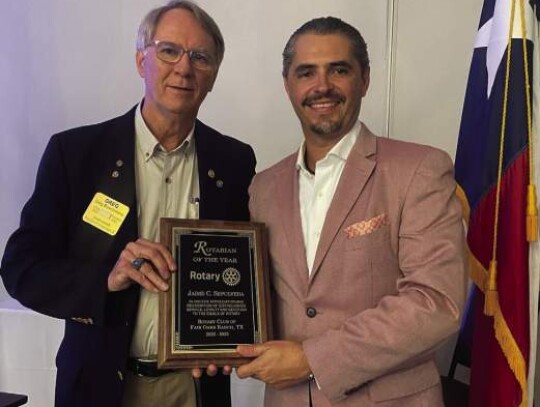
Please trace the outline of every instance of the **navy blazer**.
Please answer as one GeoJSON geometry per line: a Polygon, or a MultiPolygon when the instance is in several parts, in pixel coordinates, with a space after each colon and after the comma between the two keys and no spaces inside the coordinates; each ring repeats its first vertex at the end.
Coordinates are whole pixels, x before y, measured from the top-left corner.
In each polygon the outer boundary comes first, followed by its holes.
{"type": "MultiPolygon", "coordinates": [[[[57,355],[56,407],[77,407],[81,406],[112,407],[121,405],[123,381],[139,296],[139,288],[136,284],[123,291],[112,293],[107,292],[107,278],[125,245],[138,238],[134,159],[135,155],[134,108],[124,115],[102,123],[73,129],[54,135],[46,148],[39,167],[34,192],[22,211],[20,227],[10,238],[5,249],[0,272],[8,293],[24,305],[41,313],[66,320],[64,337],[57,355]],[[130,211],[116,235],[111,236],[82,221],[82,216],[96,192],[100,192],[128,206],[130,211]]],[[[248,220],[248,187],[255,172],[255,158],[252,148],[246,144],[221,134],[197,120],[194,133],[197,154],[200,192],[199,215],[201,219],[248,220]],[[209,170],[213,170],[215,177],[209,177],[209,170]],[[218,187],[217,180],[223,181],[218,187]]]]}

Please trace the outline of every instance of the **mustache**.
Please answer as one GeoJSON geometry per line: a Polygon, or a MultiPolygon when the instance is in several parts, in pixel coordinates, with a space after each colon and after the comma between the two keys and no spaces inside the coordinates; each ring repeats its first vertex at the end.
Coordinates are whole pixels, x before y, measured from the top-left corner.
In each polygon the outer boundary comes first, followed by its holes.
{"type": "Polygon", "coordinates": [[[323,93],[317,93],[313,95],[307,97],[303,100],[302,105],[305,106],[319,101],[324,99],[329,100],[333,102],[344,102],[345,98],[342,94],[332,89],[331,89],[323,93]]]}

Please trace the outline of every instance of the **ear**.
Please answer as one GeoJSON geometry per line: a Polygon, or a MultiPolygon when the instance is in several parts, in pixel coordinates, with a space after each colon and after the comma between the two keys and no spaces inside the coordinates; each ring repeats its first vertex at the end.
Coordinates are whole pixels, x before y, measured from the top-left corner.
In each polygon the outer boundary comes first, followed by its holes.
{"type": "Polygon", "coordinates": [[[369,89],[370,77],[370,69],[371,68],[367,67],[362,71],[361,77],[362,75],[361,94],[363,98],[367,93],[368,87],[369,89]]]}
{"type": "Polygon", "coordinates": [[[137,70],[142,79],[143,77],[144,79],[145,75],[144,64],[145,56],[144,52],[140,51],[137,51],[136,54],[136,62],[137,70]]]}
{"type": "Polygon", "coordinates": [[[283,79],[284,87],[286,92],[290,99],[290,94],[288,82],[288,78],[284,76],[283,75],[283,79]]]}
{"type": "Polygon", "coordinates": [[[219,71],[218,69],[215,73],[213,78],[210,84],[210,86],[208,92],[211,92],[212,91],[216,80],[219,72],[219,71]]]}

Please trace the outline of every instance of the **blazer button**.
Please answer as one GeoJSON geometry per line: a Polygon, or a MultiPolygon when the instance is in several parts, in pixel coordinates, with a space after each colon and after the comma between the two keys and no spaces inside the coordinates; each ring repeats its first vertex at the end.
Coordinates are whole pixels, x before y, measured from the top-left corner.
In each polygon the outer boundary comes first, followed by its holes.
{"type": "Polygon", "coordinates": [[[308,307],[306,310],[306,315],[310,318],[314,318],[316,316],[317,312],[317,310],[316,309],[312,307],[308,307]]]}

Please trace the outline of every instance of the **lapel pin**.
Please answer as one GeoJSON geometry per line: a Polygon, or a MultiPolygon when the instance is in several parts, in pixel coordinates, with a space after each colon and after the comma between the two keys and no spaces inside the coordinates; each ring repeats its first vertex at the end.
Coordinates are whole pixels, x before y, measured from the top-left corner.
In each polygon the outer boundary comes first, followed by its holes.
{"type": "Polygon", "coordinates": [[[222,180],[218,180],[216,181],[216,185],[218,188],[222,188],[224,183],[223,182],[222,180]]]}
{"type": "Polygon", "coordinates": [[[215,176],[215,171],[213,169],[209,169],[207,175],[208,173],[208,175],[210,178],[214,178],[215,176]]]}

